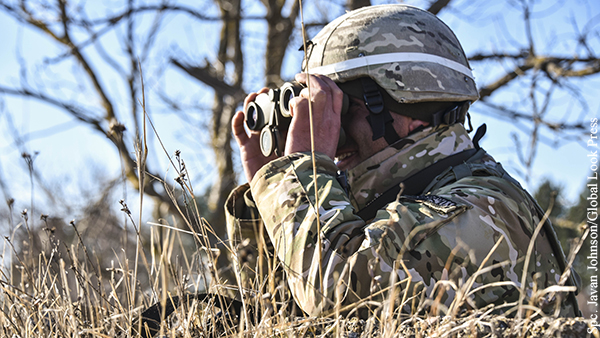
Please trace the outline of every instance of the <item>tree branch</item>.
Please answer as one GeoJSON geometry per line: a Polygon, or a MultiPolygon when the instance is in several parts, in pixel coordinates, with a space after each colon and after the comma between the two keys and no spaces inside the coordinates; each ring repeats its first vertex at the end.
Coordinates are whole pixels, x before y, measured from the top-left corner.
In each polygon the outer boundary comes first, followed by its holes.
{"type": "Polygon", "coordinates": [[[486,101],[481,103],[491,108],[499,113],[504,117],[508,118],[512,120],[526,120],[532,122],[537,122],[551,130],[555,132],[566,131],[587,132],[587,127],[581,123],[572,123],[556,122],[548,121],[541,119],[536,119],[529,113],[521,112],[488,102],[486,101]]]}
{"type": "Polygon", "coordinates": [[[438,0],[433,3],[430,6],[427,10],[428,11],[436,15],[444,8],[449,4],[451,0],[438,0]]]}
{"type": "Polygon", "coordinates": [[[525,55],[528,53],[510,55],[502,54],[489,54],[485,55],[481,54],[476,55],[470,59],[476,60],[497,59],[501,59],[506,58],[515,59],[522,64],[514,68],[514,70],[505,74],[492,83],[480,88],[480,100],[490,96],[497,90],[501,88],[520,76],[524,76],[529,70],[541,70],[546,73],[548,78],[554,82],[559,78],[578,77],[582,77],[600,73],[600,60],[593,58],[582,59],[559,57],[549,57],[539,56],[522,59],[519,55],[525,55]]]}
{"type": "Polygon", "coordinates": [[[16,89],[0,86],[0,93],[11,95],[32,98],[41,101],[66,111],[78,120],[94,127],[96,130],[106,134],[106,132],[102,126],[102,121],[103,120],[91,117],[92,113],[68,103],[64,102],[52,97],[48,96],[43,93],[35,92],[24,88],[16,89]]]}
{"type": "MultiPolygon", "coordinates": [[[[118,148],[119,152],[125,163],[126,176],[136,189],[138,188],[138,180],[135,171],[135,161],[127,154],[129,153],[123,139],[120,135],[122,131],[115,130],[115,123],[106,126],[107,128],[103,127],[103,119],[90,117],[91,113],[82,108],[59,100],[39,92],[34,92],[25,88],[19,89],[6,88],[0,85],[0,93],[10,95],[28,98],[32,98],[66,111],[78,120],[93,127],[97,131],[108,137],[114,145],[118,148]]],[[[151,196],[159,199],[164,202],[173,203],[169,198],[158,193],[151,184],[145,186],[144,192],[151,196]]],[[[157,177],[157,175],[151,174],[157,177]]]]}
{"type": "Polygon", "coordinates": [[[237,99],[245,97],[247,95],[240,86],[232,86],[223,81],[218,75],[216,70],[208,61],[205,67],[198,67],[187,65],[171,57],[170,62],[193,77],[214,89],[219,95],[225,95],[233,97],[237,99]]]}
{"type": "Polygon", "coordinates": [[[488,97],[492,95],[495,91],[501,88],[509,83],[513,80],[522,75],[528,70],[533,68],[533,65],[527,64],[515,68],[515,70],[506,74],[498,79],[494,82],[486,86],[480,88],[479,92],[480,100],[484,100],[488,97]]]}
{"type": "Polygon", "coordinates": [[[369,0],[347,0],[347,7],[349,10],[353,10],[368,6],[371,6],[371,1],[369,0]]]}
{"type": "Polygon", "coordinates": [[[282,12],[285,1],[273,0],[264,0],[263,2],[267,9],[267,14],[266,19],[268,27],[267,35],[266,58],[266,86],[271,87],[280,86],[283,82],[280,76],[284,57],[293,31],[295,27],[295,22],[299,14],[299,1],[294,1],[288,17],[283,17],[282,12]]]}

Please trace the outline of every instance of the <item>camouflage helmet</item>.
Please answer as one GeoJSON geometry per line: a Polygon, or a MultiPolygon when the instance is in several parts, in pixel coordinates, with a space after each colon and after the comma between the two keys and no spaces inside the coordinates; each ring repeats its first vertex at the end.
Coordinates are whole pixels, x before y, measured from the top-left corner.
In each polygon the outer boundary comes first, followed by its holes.
{"type": "Polygon", "coordinates": [[[326,25],[312,41],[308,56],[308,69],[310,73],[326,75],[338,83],[342,83],[363,77],[370,77],[398,103],[414,103],[435,101],[450,102],[468,101],[472,102],[478,99],[478,93],[468,61],[458,40],[448,26],[431,13],[411,6],[395,4],[366,7],[349,12],[326,25]]]}

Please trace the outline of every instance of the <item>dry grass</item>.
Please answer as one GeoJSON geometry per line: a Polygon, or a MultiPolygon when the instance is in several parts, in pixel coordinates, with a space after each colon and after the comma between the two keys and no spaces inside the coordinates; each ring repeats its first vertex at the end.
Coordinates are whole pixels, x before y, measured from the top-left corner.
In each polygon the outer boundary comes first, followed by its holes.
{"type": "MultiPolygon", "coordinates": [[[[205,240],[212,229],[201,218],[194,204],[188,203],[180,212],[189,227],[199,224],[205,228],[200,232],[184,232],[152,225],[149,233],[142,232],[126,204],[122,201],[122,210],[130,227],[121,227],[121,247],[102,253],[96,248],[97,238],[87,238],[76,222],[61,225],[72,229],[74,235],[69,243],[57,238],[55,224],[45,215],[39,223],[45,231],[36,232],[25,212],[21,221],[5,240],[1,283],[0,333],[1,337],[63,337],[72,336],[95,337],[134,337],[145,330],[139,319],[142,311],[158,301],[166,306],[168,298],[204,291],[210,283],[227,275],[227,269],[218,269],[216,262],[218,252],[211,248],[205,240]],[[196,252],[188,255],[191,238],[196,252]],[[34,238],[32,243],[15,245],[20,240],[27,241],[34,238]],[[33,242],[41,249],[36,253],[33,242]]],[[[258,260],[254,257],[244,257],[243,246],[231,251],[243,253],[236,258],[248,268],[254,267],[263,271],[245,285],[236,284],[225,287],[212,287],[210,291],[224,295],[203,302],[193,299],[182,303],[171,316],[162,321],[161,333],[169,337],[246,336],[380,337],[586,337],[589,321],[548,317],[527,304],[511,304],[513,311],[525,314],[521,320],[491,314],[494,307],[468,312],[458,310],[458,303],[451,305],[444,315],[408,315],[399,313],[398,301],[387,300],[384,304],[369,304],[374,311],[367,321],[339,314],[352,312],[352,308],[336,307],[336,311],[321,317],[307,317],[294,307],[274,259],[258,260]],[[227,309],[227,295],[244,294],[241,314],[227,309]]],[[[473,280],[468,280],[457,293],[456,302],[464,302],[472,292],[473,280]]],[[[413,301],[402,292],[395,290],[389,295],[404,302],[413,301]]],[[[193,201],[191,191],[182,177],[180,183],[188,201],[193,201]]],[[[269,257],[263,244],[260,256],[269,257]]],[[[557,290],[539,290],[540,295],[557,290]]],[[[425,302],[435,303],[435,298],[425,302]]]]}
{"type": "MultiPolygon", "coordinates": [[[[170,246],[175,244],[178,234],[170,233],[163,242],[166,249],[148,262],[148,268],[140,266],[137,273],[149,275],[149,283],[142,287],[141,279],[134,275],[135,267],[128,265],[128,261],[117,261],[108,278],[103,277],[82,245],[67,257],[54,257],[42,252],[34,262],[22,257],[12,256],[16,260],[15,268],[3,273],[1,284],[0,334],[4,337],[65,337],[72,336],[95,337],[135,337],[141,328],[138,320],[142,310],[164,297],[183,294],[202,287],[201,278],[193,280],[189,276],[198,276],[191,264],[186,267],[168,262],[170,246]]],[[[588,325],[586,321],[561,318],[557,319],[541,316],[519,320],[490,315],[484,310],[453,316],[420,316],[394,315],[383,320],[376,315],[366,320],[349,317],[306,317],[285,305],[276,303],[270,295],[247,293],[245,307],[257,310],[251,315],[231,318],[217,309],[221,301],[217,298],[203,304],[194,300],[181,305],[162,325],[162,333],[171,337],[245,336],[384,337],[586,337],[588,325]]],[[[285,294],[284,287],[276,291],[285,294]]]]}
{"type": "MultiPolygon", "coordinates": [[[[462,305],[469,302],[475,277],[491,268],[483,267],[461,286],[442,281],[435,287],[441,290],[453,287],[456,293],[455,303],[447,308],[440,305],[438,299],[426,299],[420,303],[432,305],[439,312],[421,311],[409,316],[400,312],[403,304],[410,304],[415,299],[394,287],[383,291],[387,299],[381,303],[365,302],[347,307],[337,304],[334,311],[321,317],[306,317],[295,307],[275,258],[270,255],[264,240],[258,240],[258,251],[246,250],[247,243],[220,251],[214,249],[208,239],[216,233],[200,214],[183,160],[177,152],[172,163],[177,173],[177,189],[164,185],[179,208],[179,214],[168,224],[163,220],[141,228],[141,216],[136,219],[125,202],[120,201],[125,220],[110,214],[93,217],[111,219],[112,229],[87,237],[94,223],[78,222],[63,223],[44,215],[40,221],[30,222],[28,212],[23,212],[20,224],[14,224],[12,207],[4,225],[12,231],[5,236],[0,283],[0,336],[8,337],[135,337],[147,331],[140,318],[143,311],[158,302],[163,309],[178,297],[185,299],[170,317],[161,318],[160,334],[169,337],[257,336],[372,337],[591,337],[587,332],[590,321],[550,317],[523,301],[505,306],[520,320],[491,314],[499,308],[493,306],[475,311],[461,311],[462,305]],[[369,304],[372,314],[366,321],[353,317],[355,307],[369,304]],[[230,255],[234,260],[233,268],[218,266],[217,259],[220,254],[230,255]],[[217,296],[204,301],[184,296],[208,290],[217,296]],[[230,307],[229,296],[237,297],[241,302],[241,310],[238,314],[230,307]],[[112,248],[102,246],[103,240],[110,241],[112,248]],[[249,278],[236,279],[243,274],[249,278]]],[[[137,148],[140,182],[144,184],[145,175],[143,169],[148,149],[143,138],[137,148]]],[[[561,290],[556,288],[536,291],[532,298],[561,290]]],[[[143,210],[144,196],[139,195],[139,211],[143,210]]]]}

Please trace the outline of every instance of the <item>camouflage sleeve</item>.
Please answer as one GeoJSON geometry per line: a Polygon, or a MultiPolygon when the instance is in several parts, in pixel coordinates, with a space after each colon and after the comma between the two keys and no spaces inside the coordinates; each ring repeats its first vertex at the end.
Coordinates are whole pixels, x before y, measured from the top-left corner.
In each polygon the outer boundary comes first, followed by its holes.
{"type": "Polygon", "coordinates": [[[266,266],[266,262],[273,251],[272,246],[270,241],[264,232],[264,227],[258,211],[255,204],[248,184],[240,185],[230,193],[225,206],[226,223],[229,247],[231,251],[230,258],[237,279],[240,287],[247,288],[254,288],[254,284],[256,280],[256,272],[266,266]],[[262,258],[260,262],[257,259],[262,258]]]}
{"type": "MultiPolygon", "coordinates": [[[[317,184],[319,191],[319,212],[321,224],[321,253],[317,249],[318,231],[316,220],[312,162],[309,154],[302,153],[287,156],[272,162],[261,169],[251,183],[251,188],[277,256],[283,263],[288,276],[288,284],[299,306],[310,315],[316,315],[332,309],[337,304],[374,304],[369,300],[382,301],[391,284],[408,299],[426,296],[428,300],[419,305],[431,305],[434,300],[440,310],[446,311],[461,288],[468,287],[462,294],[481,287],[477,292],[470,293],[460,304],[470,307],[478,307],[493,303],[518,300],[524,261],[537,218],[514,188],[508,193],[503,192],[506,182],[499,178],[473,182],[461,180],[432,195],[403,197],[379,210],[375,218],[367,224],[354,213],[354,209],[335,177],[337,168],[329,157],[317,155],[317,184]],[[496,242],[500,242],[496,249],[492,250],[496,242]]],[[[552,252],[542,234],[536,240],[532,258],[528,267],[526,285],[537,283],[544,287],[556,284],[560,273],[552,252]]],[[[402,307],[408,312],[415,303],[406,302],[402,307]]]]}
{"type": "Polygon", "coordinates": [[[226,202],[225,210],[227,231],[228,236],[231,247],[235,247],[241,244],[244,239],[254,239],[258,229],[262,224],[258,211],[251,195],[249,184],[245,184],[238,187],[231,192],[226,202]]]}
{"type": "Polygon", "coordinates": [[[403,204],[396,202],[379,211],[375,219],[367,226],[364,221],[354,214],[354,210],[347,196],[335,178],[337,167],[327,156],[317,155],[317,183],[319,190],[319,210],[321,225],[322,251],[317,250],[318,232],[316,221],[312,162],[309,154],[293,154],[272,162],[258,172],[251,184],[253,193],[278,257],[283,262],[288,275],[289,286],[295,298],[304,311],[313,315],[329,310],[338,302],[342,304],[354,303],[360,300],[382,298],[371,294],[387,286],[397,266],[395,262],[401,251],[414,246],[427,235],[465,210],[464,206],[454,205],[438,212],[420,203],[403,204]]]}

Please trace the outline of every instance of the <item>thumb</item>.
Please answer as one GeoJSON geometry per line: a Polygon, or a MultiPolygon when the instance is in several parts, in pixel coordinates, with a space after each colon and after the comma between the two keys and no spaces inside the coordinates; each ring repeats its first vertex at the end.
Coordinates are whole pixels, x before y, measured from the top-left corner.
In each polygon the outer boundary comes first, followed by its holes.
{"type": "Polygon", "coordinates": [[[232,120],[232,130],[237,143],[241,146],[241,145],[245,145],[248,141],[249,137],[244,127],[245,121],[245,116],[242,111],[238,111],[234,116],[232,120]]]}

